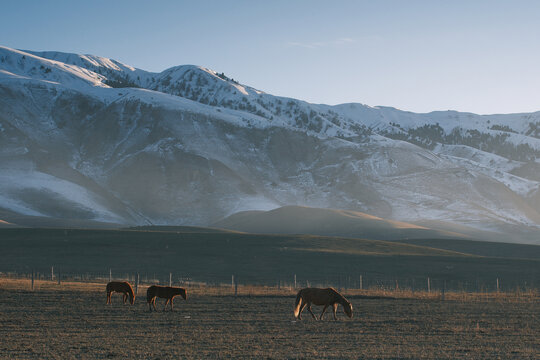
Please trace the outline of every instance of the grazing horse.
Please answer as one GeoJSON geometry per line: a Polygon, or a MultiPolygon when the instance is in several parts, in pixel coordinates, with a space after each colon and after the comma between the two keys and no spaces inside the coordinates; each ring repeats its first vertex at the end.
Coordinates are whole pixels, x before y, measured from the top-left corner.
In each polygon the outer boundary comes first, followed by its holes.
{"type": "Polygon", "coordinates": [[[129,295],[131,305],[133,305],[135,300],[135,296],[133,290],[131,286],[128,282],[121,282],[113,281],[108,283],[106,287],[107,297],[107,304],[111,304],[111,293],[116,292],[123,293],[123,303],[126,304],[127,299],[129,295]]]}
{"type": "Polygon", "coordinates": [[[184,300],[188,299],[187,298],[186,290],[184,288],[152,285],[147,290],[147,303],[148,301],[150,311],[152,311],[152,305],[155,311],[156,310],[155,303],[156,297],[162,298],[166,299],[165,307],[164,308],[164,312],[166,309],[167,303],[171,303],[170,304],[171,311],[173,311],[173,298],[178,295],[181,295],[184,300]]]}
{"type": "Polygon", "coordinates": [[[319,288],[304,288],[298,292],[295,304],[294,316],[300,320],[301,320],[301,313],[306,306],[308,310],[316,321],[317,319],[312,311],[311,306],[312,304],[319,305],[325,305],[319,319],[322,320],[324,314],[328,306],[333,306],[333,310],[334,320],[337,320],[336,311],[339,303],[341,304],[346,315],[350,318],[352,318],[352,306],[349,301],[333,288],[327,288],[323,289],[319,288]]]}

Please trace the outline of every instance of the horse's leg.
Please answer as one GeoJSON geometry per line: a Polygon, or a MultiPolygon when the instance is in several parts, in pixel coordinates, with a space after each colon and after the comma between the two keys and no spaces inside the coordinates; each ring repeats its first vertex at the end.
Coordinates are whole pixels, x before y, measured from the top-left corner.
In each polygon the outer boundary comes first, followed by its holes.
{"type": "Polygon", "coordinates": [[[110,300],[111,295],[109,291],[107,291],[107,299],[106,304],[110,304],[111,302],[111,298],[110,300]]]}
{"type": "Polygon", "coordinates": [[[123,303],[126,304],[127,300],[127,293],[123,293],[123,303]]]}
{"type": "Polygon", "coordinates": [[[338,307],[338,303],[334,303],[333,306],[333,312],[334,320],[337,320],[336,312],[338,307]]]}
{"type": "Polygon", "coordinates": [[[171,299],[166,299],[165,305],[164,306],[164,310],[162,311],[166,311],[166,307],[168,303],[170,300],[171,299]]]}
{"type": "Polygon", "coordinates": [[[172,310],[173,312],[173,299],[175,298],[171,298],[170,301],[171,312],[172,310]]]}
{"type": "Polygon", "coordinates": [[[308,310],[311,314],[314,319],[317,320],[317,319],[313,312],[311,308],[311,303],[308,303],[307,310],[308,308],[308,310]]]}
{"type": "Polygon", "coordinates": [[[323,319],[323,315],[324,315],[326,310],[329,305],[330,304],[326,304],[324,307],[320,316],[320,319],[318,320],[322,320],[323,319]]]}
{"type": "Polygon", "coordinates": [[[156,298],[155,296],[152,300],[152,304],[153,304],[154,311],[157,311],[155,304],[156,298]]]}

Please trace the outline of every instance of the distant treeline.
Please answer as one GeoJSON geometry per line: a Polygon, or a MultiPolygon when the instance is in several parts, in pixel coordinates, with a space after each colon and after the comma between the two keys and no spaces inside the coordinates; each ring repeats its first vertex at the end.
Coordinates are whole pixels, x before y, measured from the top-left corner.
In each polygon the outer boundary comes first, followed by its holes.
{"type": "MultiPolygon", "coordinates": [[[[437,123],[409,129],[401,129],[401,131],[384,131],[380,134],[393,139],[407,141],[427,149],[433,150],[437,144],[458,145],[463,145],[499,155],[509,159],[526,162],[535,160],[540,157],[540,151],[533,148],[528,144],[514,144],[507,139],[515,132],[504,128],[493,126],[492,129],[502,131],[496,134],[481,132],[475,129],[463,130],[465,129],[456,128],[447,135],[443,128],[437,123]]],[[[530,123],[529,135],[535,135],[538,133],[539,123],[530,123]]]]}

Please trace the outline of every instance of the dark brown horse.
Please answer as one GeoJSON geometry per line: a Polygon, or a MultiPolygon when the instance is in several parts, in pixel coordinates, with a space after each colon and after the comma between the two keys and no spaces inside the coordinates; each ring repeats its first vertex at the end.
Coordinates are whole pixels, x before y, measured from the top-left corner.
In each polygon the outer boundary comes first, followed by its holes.
{"type": "Polygon", "coordinates": [[[148,301],[150,311],[152,311],[152,305],[155,311],[156,310],[155,303],[156,297],[162,298],[166,299],[164,310],[164,312],[166,308],[168,302],[170,305],[171,311],[173,311],[173,298],[178,295],[181,295],[184,300],[188,299],[187,298],[186,290],[184,288],[176,287],[160,286],[154,285],[147,288],[147,303],[148,301]]]}
{"type": "Polygon", "coordinates": [[[106,287],[107,297],[107,304],[111,304],[111,293],[116,292],[123,293],[123,303],[125,304],[129,295],[131,305],[134,304],[135,296],[133,290],[131,286],[128,282],[121,282],[113,281],[108,283],[106,287]]]}
{"type": "Polygon", "coordinates": [[[333,288],[327,288],[323,289],[319,288],[304,288],[298,292],[295,304],[294,316],[300,320],[301,320],[301,313],[306,306],[308,310],[316,321],[317,319],[312,311],[311,306],[312,304],[322,306],[320,305],[325,305],[319,319],[322,320],[324,314],[328,306],[332,305],[333,309],[334,320],[337,320],[336,311],[339,304],[341,304],[346,315],[350,318],[352,318],[352,306],[349,301],[333,288]]]}

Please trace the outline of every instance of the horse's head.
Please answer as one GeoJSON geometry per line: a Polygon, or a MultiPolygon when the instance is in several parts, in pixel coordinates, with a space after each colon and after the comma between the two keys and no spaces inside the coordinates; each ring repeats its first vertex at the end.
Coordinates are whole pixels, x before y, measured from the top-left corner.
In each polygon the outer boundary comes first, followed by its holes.
{"type": "Polygon", "coordinates": [[[187,293],[185,289],[184,288],[180,288],[180,294],[184,300],[187,300],[187,293]]]}
{"type": "Polygon", "coordinates": [[[353,307],[351,303],[349,301],[345,300],[342,304],[344,312],[349,318],[352,318],[353,316],[353,307]]]}

